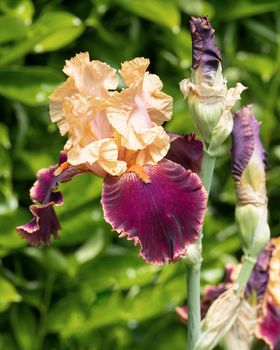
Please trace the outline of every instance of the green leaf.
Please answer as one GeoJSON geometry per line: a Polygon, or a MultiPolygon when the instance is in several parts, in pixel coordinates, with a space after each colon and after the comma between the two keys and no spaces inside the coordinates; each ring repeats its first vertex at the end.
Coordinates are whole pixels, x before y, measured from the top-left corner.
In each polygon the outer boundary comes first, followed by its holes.
{"type": "Polygon", "coordinates": [[[16,100],[26,104],[35,106],[48,104],[48,97],[58,86],[62,82],[62,78],[61,74],[48,67],[36,67],[18,67],[0,68],[0,95],[1,95],[7,98],[16,100]]]}
{"type": "Polygon", "coordinates": [[[149,283],[159,268],[155,266],[145,264],[140,258],[135,255],[127,254],[123,254],[119,256],[109,255],[103,256],[98,259],[90,261],[82,266],[75,277],[80,285],[84,281],[86,281],[85,288],[98,292],[103,291],[109,288],[120,289],[127,289],[135,285],[141,286],[149,283]],[[91,272],[94,271],[94,274],[91,272]]]}
{"type": "Polygon", "coordinates": [[[266,56],[251,53],[247,52],[238,52],[235,59],[234,60],[235,64],[253,73],[255,73],[259,75],[263,80],[264,81],[269,81],[276,72],[277,68],[277,62],[274,60],[266,56]]]}
{"type": "Polygon", "coordinates": [[[17,342],[20,349],[23,350],[36,350],[36,344],[35,342],[36,338],[37,322],[34,314],[28,306],[24,305],[14,305],[11,311],[11,320],[14,336],[17,342]]]}
{"type": "Polygon", "coordinates": [[[6,149],[9,149],[11,145],[10,139],[9,136],[9,132],[8,128],[5,124],[1,123],[0,124],[0,146],[2,146],[6,149]]]}
{"type": "Polygon", "coordinates": [[[203,14],[207,14],[207,15],[210,19],[213,18],[215,11],[214,6],[209,3],[209,2],[201,0],[191,1],[179,0],[179,6],[181,10],[187,14],[194,16],[200,16],[203,14]]]}
{"type": "Polygon", "coordinates": [[[57,50],[65,46],[73,41],[83,33],[84,27],[82,21],[77,17],[69,13],[65,12],[50,12],[52,13],[47,13],[41,16],[30,30],[31,36],[32,33],[41,32],[42,29],[48,29],[48,34],[40,41],[34,46],[34,51],[38,53],[57,50]]]}
{"type": "Polygon", "coordinates": [[[31,24],[33,14],[34,12],[34,6],[31,0],[1,0],[0,3],[0,11],[1,11],[7,14],[12,15],[20,19],[27,25],[31,24]]]}
{"type": "Polygon", "coordinates": [[[244,0],[246,1],[239,1],[223,2],[222,6],[217,7],[217,12],[216,14],[218,19],[224,21],[232,20],[240,18],[258,15],[274,11],[280,8],[280,3],[278,0],[261,2],[254,2],[244,0]]]}
{"type": "Polygon", "coordinates": [[[16,231],[16,227],[27,222],[30,217],[25,210],[21,209],[17,209],[17,210],[10,213],[0,215],[0,228],[1,226],[0,235],[0,256],[3,256],[9,253],[9,251],[25,246],[25,241],[18,235],[16,231]]]}
{"type": "Polygon", "coordinates": [[[67,12],[58,12],[56,13],[47,13],[43,15],[32,25],[30,26],[27,34],[27,38],[19,41],[11,47],[2,49],[0,52],[0,65],[5,65],[15,61],[32,51],[39,52],[56,50],[65,46],[77,38],[83,31],[84,27],[80,19],[67,12]]]}
{"type": "Polygon", "coordinates": [[[117,0],[118,4],[138,16],[142,17],[151,21],[167,27],[176,32],[179,30],[180,22],[180,14],[177,6],[175,2],[170,0],[164,0],[166,1],[158,0],[136,0],[132,1],[128,0],[117,0]]]}
{"type": "Polygon", "coordinates": [[[6,311],[9,307],[11,303],[18,302],[20,302],[22,298],[21,297],[18,293],[14,287],[9,281],[2,277],[0,277],[0,288],[1,292],[0,305],[0,312],[6,311]]]}
{"type": "Polygon", "coordinates": [[[22,39],[26,34],[26,30],[24,25],[22,21],[19,19],[15,17],[11,16],[0,16],[0,44],[2,44],[10,41],[22,39]]]}

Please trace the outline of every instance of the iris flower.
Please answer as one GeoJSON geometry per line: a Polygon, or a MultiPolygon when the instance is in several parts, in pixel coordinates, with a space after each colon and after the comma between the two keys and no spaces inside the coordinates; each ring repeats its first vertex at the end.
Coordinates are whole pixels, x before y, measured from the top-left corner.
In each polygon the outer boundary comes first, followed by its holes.
{"type": "Polygon", "coordinates": [[[90,61],[88,53],[80,53],[66,63],[63,71],[69,77],[50,97],[50,119],[57,124],[62,135],[67,134],[68,139],[57,165],[38,172],[36,181],[30,191],[31,199],[35,203],[29,207],[33,217],[30,222],[17,228],[18,233],[34,246],[39,246],[42,240],[49,246],[51,234],[57,240],[60,226],[53,207],[63,204],[63,194],[57,189],[60,183],[71,180],[75,176],[86,173],[104,177],[101,201],[105,219],[121,237],[125,236],[141,247],[140,254],[148,263],[159,264],[176,261],[187,252],[188,246],[196,241],[199,235],[205,213],[207,195],[199,176],[202,157],[202,144],[193,134],[186,135],[167,133],[161,125],[172,118],[172,98],[162,91],[163,84],[158,76],[147,71],[149,60],[142,57],[123,63],[119,72],[127,87],[117,91],[119,79],[117,72],[106,64],[99,61],[90,61]]]}

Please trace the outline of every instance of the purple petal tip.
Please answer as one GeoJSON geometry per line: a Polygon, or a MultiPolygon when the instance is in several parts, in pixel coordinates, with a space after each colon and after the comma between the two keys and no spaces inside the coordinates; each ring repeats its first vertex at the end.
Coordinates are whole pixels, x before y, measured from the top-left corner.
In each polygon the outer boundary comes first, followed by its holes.
{"type": "Polygon", "coordinates": [[[240,108],[234,115],[234,123],[232,135],[232,174],[235,180],[239,181],[241,176],[243,172],[250,160],[252,156],[254,151],[258,152],[258,155],[263,162],[265,168],[266,164],[266,153],[262,145],[260,140],[259,129],[260,124],[254,116],[252,110],[252,106],[248,104],[248,106],[240,108]]]}
{"type": "Polygon", "coordinates": [[[214,34],[215,31],[212,27],[208,17],[200,16],[202,17],[190,17],[190,28],[192,39],[192,50],[193,54],[192,59],[192,69],[197,69],[199,65],[203,69],[207,71],[217,70],[219,64],[222,60],[221,54],[217,46],[214,34]]]}
{"type": "Polygon", "coordinates": [[[29,244],[37,248],[43,240],[48,247],[50,244],[50,239],[53,234],[54,239],[58,239],[58,230],[61,228],[57,218],[53,207],[54,203],[50,203],[46,205],[31,205],[30,210],[34,217],[26,224],[18,227],[16,229],[20,236],[26,239],[29,244]]]}

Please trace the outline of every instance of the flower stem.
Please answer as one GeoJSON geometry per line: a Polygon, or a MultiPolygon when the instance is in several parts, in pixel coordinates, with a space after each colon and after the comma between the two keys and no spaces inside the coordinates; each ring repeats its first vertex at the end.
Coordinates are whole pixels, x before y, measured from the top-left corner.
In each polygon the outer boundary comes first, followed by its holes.
{"type": "MultiPolygon", "coordinates": [[[[200,276],[201,262],[202,240],[203,234],[201,229],[200,236],[197,243],[198,245],[198,252],[201,256],[196,259],[196,262],[192,265],[187,265],[187,290],[188,324],[188,350],[193,350],[198,339],[200,334],[200,322],[201,318],[200,303],[200,276]]],[[[211,186],[212,178],[214,170],[216,158],[211,156],[206,152],[204,151],[203,156],[201,174],[201,179],[208,194],[209,194],[211,186]]]]}
{"type": "Polygon", "coordinates": [[[239,273],[236,283],[237,287],[236,292],[236,294],[243,293],[245,289],[247,283],[253,270],[254,266],[256,262],[256,259],[245,255],[240,272],[239,273]]]}

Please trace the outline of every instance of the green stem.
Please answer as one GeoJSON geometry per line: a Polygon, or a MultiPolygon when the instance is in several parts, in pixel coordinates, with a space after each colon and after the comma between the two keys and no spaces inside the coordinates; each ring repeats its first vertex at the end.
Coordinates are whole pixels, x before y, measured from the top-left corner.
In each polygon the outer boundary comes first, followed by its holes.
{"type": "Polygon", "coordinates": [[[240,272],[239,273],[236,283],[237,287],[236,292],[238,294],[243,293],[244,290],[252,272],[255,264],[256,263],[256,259],[245,255],[240,272]]]}
{"type": "MultiPolygon", "coordinates": [[[[196,259],[196,263],[190,266],[187,266],[187,290],[188,324],[188,350],[193,350],[198,339],[200,334],[200,322],[201,318],[200,303],[200,276],[201,262],[202,240],[203,234],[201,229],[200,237],[197,243],[198,245],[198,252],[201,256],[196,259]]],[[[201,174],[201,179],[208,194],[209,194],[215,165],[216,157],[211,157],[208,153],[204,152],[203,156],[201,174]]]]}

